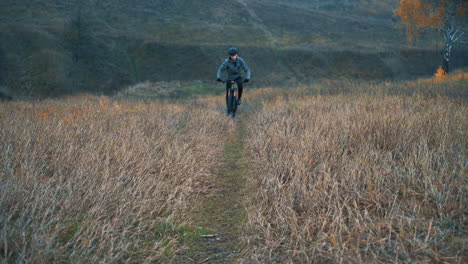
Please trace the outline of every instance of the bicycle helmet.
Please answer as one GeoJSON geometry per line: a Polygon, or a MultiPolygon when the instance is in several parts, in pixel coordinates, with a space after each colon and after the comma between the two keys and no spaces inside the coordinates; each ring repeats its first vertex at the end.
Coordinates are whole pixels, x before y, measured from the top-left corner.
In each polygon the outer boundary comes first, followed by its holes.
{"type": "Polygon", "coordinates": [[[228,54],[232,56],[237,54],[238,52],[237,48],[233,47],[231,47],[228,52],[228,54]]]}

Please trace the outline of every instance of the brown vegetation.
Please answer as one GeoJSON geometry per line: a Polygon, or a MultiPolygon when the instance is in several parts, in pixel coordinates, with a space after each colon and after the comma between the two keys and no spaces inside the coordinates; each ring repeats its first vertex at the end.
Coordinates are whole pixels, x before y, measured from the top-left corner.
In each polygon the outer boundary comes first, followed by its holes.
{"type": "Polygon", "coordinates": [[[200,98],[176,103],[153,101],[147,103],[113,100],[107,97],[80,96],[37,102],[0,102],[0,260],[39,263],[76,262],[164,262],[183,263],[201,261],[216,261],[229,254],[229,263],[241,260],[264,263],[308,263],[466,262],[467,168],[468,111],[466,104],[466,72],[408,82],[366,82],[339,80],[323,80],[295,89],[246,89],[238,120],[232,122],[223,115],[224,95],[200,98]],[[200,234],[217,234],[221,240],[200,240],[200,234]],[[237,255],[237,249],[243,249],[244,256],[237,255]],[[246,204],[246,213],[240,208],[240,204],[246,204]]]}
{"type": "Polygon", "coordinates": [[[467,181],[466,177],[468,116],[468,110],[465,104],[455,103],[447,99],[425,99],[410,97],[318,96],[292,100],[281,98],[263,102],[263,109],[256,112],[249,123],[250,137],[247,142],[255,176],[248,181],[250,191],[246,237],[250,256],[260,262],[291,263],[313,262],[320,263],[376,263],[426,261],[462,262],[466,248],[467,181]]]}
{"type": "Polygon", "coordinates": [[[30,103],[14,102],[0,104],[0,258],[32,263],[69,262],[114,262],[118,261],[145,262],[164,259],[164,254],[171,255],[177,238],[183,230],[182,226],[190,215],[192,202],[210,187],[210,181],[222,149],[222,132],[229,128],[220,118],[221,113],[217,109],[180,104],[113,102],[106,97],[99,98],[82,96],[59,100],[30,103]]]}

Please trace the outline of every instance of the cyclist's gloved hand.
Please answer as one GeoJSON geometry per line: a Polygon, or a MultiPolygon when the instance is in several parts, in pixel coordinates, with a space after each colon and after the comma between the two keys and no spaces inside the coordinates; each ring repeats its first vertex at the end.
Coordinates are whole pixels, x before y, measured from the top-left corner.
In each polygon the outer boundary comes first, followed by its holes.
{"type": "Polygon", "coordinates": [[[222,82],[222,79],[218,78],[217,79],[218,82],[222,82]]]}
{"type": "Polygon", "coordinates": [[[245,79],[244,82],[246,83],[250,81],[250,79],[245,79]]]}

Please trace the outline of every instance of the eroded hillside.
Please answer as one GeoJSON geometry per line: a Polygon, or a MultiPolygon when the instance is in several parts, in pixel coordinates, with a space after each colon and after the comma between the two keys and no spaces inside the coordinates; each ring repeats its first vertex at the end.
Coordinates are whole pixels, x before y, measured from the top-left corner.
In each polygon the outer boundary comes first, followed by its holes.
{"type": "MultiPolygon", "coordinates": [[[[253,70],[254,85],[291,84],[303,83],[318,78],[398,79],[431,74],[441,61],[441,40],[428,33],[413,47],[408,47],[403,34],[392,15],[396,0],[378,1],[372,0],[346,1],[260,0],[214,1],[162,0],[125,2],[112,0],[97,1],[91,0],[63,1],[4,0],[0,5],[0,37],[4,40],[0,44],[0,90],[11,95],[34,96],[48,96],[85,91],[100,93],[109,93],[130,85],[145,81],[212,81],[218,64],[225,58],[225,49],[232,45],[238,46],[253,70]]],[[[466,66],[466,51],[456,48],[453,63],[454,68],[466,66]]]]}

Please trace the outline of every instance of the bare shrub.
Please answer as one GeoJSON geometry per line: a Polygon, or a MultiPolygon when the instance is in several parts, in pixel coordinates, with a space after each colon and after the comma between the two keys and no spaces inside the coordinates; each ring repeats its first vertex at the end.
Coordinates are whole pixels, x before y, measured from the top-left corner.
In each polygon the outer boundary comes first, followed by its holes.
{"type": "Polygon", "coordinates": [[[106,97],[81,96],[33,103],[10,102],[0,104],[0,257],[11,260],[34,263],[63,262],[147,262],[161,260],[174,249],[175,242],[190,214],[191,204],[201,193],[206,192],[222,149],[223,131],[227,129],[217,109],[179,104],[120,102],[114,102],[106,97]]]}
{"type": "Polygon", "coordinates": [[[425,100],[405,97],[329,96],[317,96],[294,100],[278,99],[263,103],[263,109],[256,112],[249,123],[250,137],[247,142],[255,176],[249,179],[250,193],[245,238],[250,256],[261,262],[299,263],[303,262],[326,263],[371,263],[444,261],[462,262],[466,249],[467,181],[466,177],[467,153],[468,110],[466,106],[442,98],[425,100]]]}

